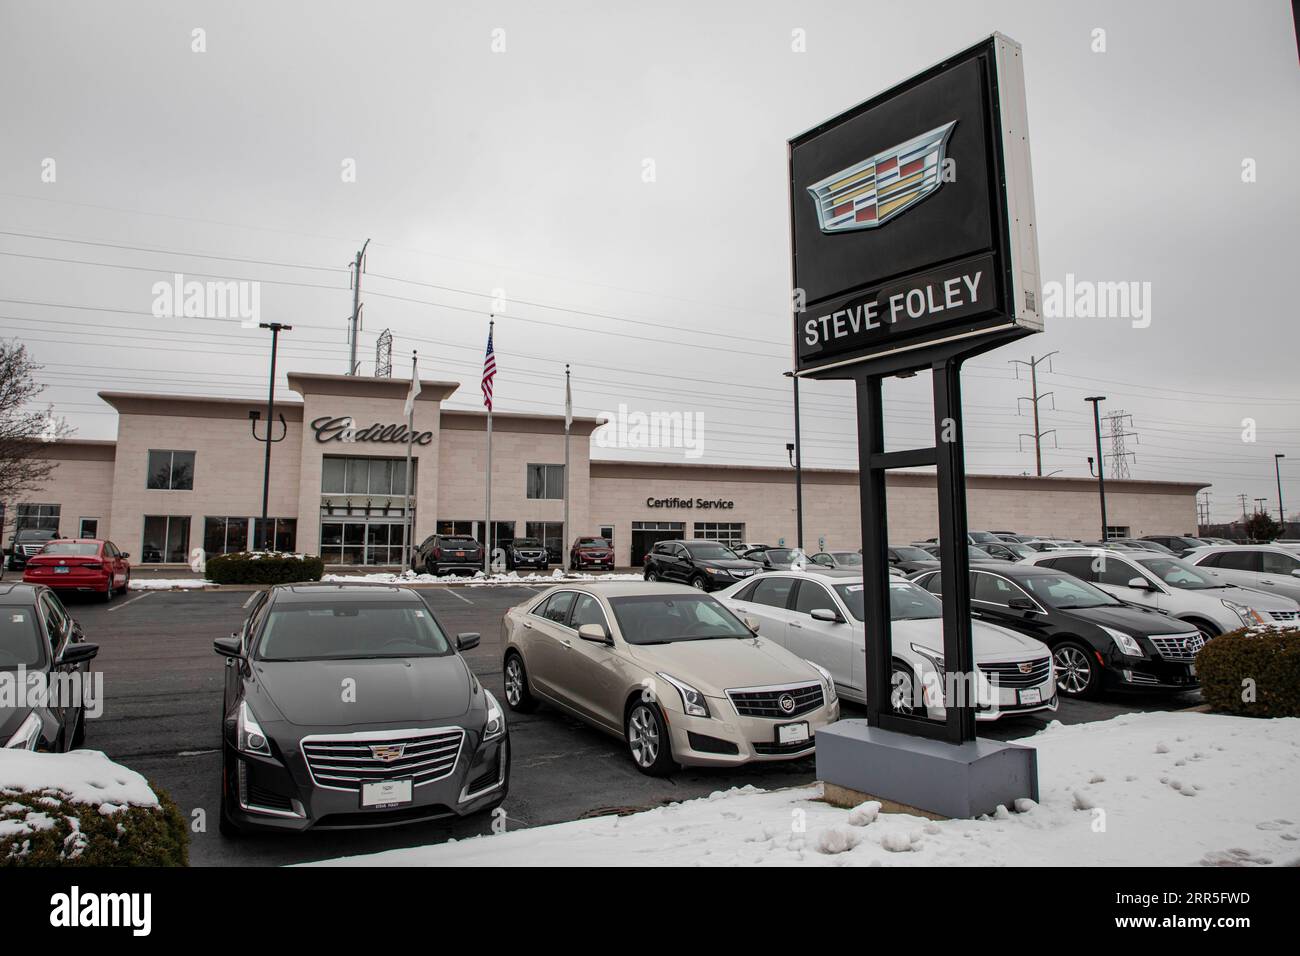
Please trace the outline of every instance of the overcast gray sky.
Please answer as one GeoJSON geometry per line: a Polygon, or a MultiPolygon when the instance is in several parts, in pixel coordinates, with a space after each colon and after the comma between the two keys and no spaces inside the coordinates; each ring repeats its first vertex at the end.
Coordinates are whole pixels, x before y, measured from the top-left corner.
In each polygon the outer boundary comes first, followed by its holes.
{"type": "MultiPolygon", "coordinates": [[[[660,3],[0,2],[0,14],[0,335],[29,342],[57,407],[85,438],[113,438],[116,418],[94,395],[102,389],[255,396],[264,391],[269,335],[234,323],[152,318],[153,283],[172,274],[260,279],[262,317],[296,325],[283,341],[282,369],[346,372],[347,263],[369,236],[362,373],[372,374],[376,333],[392,328],[399,377],[418,347],[423,376],[464,382],[450,405],[480,408],[477,383],[493,289],[507,293],[497,328],[498,410],[560,412],[563,362],[573,362],[576,412],[591,415],[618,408],[703,413],[706,462],[782,464],[792,432],[785,371],[790,360],[787,138],[997,30],[1023,43],[1043,279],[1151,282],[1151,320],[1055,318],[1045,332],[966,366],[969,470],[1016,474],[1034,466],[1011,359],[1060,350],[1040,387],[1056,394],[1045,406],[1045,470],[1085,475],[1093,438],[1087,394],[1133,414],[1133,477],[1211,481],[1214,518],[1240,514],[1237,493],[1276,501],[1272,454],[1283,451],[1287,512],[1300,510],[1300,337],[1295,330],[1300,92],[1290,4],[1277,0],[1242,3],[974,3],[776,2],[660,3]],[[1256,420],[1256,442],[1241,441],[1244,418],[1256,420]],[[192,51],[194,29],[205,31],[206,53],[192,51]],[[1242,182],[1245,159],[1254,160],[1258,181],[1242,182]],[[355,160],[356,182],[342,179],[344,161],[355,160]],[[1094,30],[1105,30],[1105,52],[1094,52],[1094,30]]],[[[854,466],[855,428],[848,385],[812,382],[804,388],[807,465],[854,466]]],[[[926,443],[929,387],[921,378],[889,385],[891,444],[926,443]]],[[[680,461],[679,452],[623,455],[680,461]]]]}

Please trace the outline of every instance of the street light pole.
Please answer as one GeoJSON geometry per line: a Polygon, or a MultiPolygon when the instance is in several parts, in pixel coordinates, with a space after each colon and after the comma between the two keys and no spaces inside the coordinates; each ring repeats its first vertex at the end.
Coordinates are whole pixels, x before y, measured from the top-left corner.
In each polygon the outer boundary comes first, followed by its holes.
{"type": "Polygon", "coordinates": [[[1276,478],[1279,503],[1279,513],[1282,529],[1282,535],[1285,536],[1286,530],[1286,521],[1282,495],[1282,488],[1280,478],[1280,460],[1285,457],[1285,454],[1279,453],[1275,453],[1274,457],[1275,461],[1275,474],[1276,478]]]}
{"type": "Polygon", "coordinates": [[[265,551],[268,533],[269,486],[271,462],[272,432],[274,417],[274,401],[278,344],[279,332],[292,330],[292,326],[276,322],[258,324],[260,328],[270,329],[272,333],[272,343],[266,425],[267,429],[262,504],[261,534],[258,549],[265,551]]]}
{"type": "Polygon", "coordinates": [[[793,448],[793,464],[795,471],[796,511],[796,547],[802,551],[804,538],[803,517],[802,474],[801,435],[799,385],[799,377],[792,372],[787,372],[786,375],[792,378],[793,391],[794,435],[795,440],[793,448]]]}
{"type": "Polygon", "coordinates": [[[1105,400],[1105,396],[1090,396],[1084,400],[1093,404],[1097,460],[1097,472],[1100,502],[1101,522],[1101,535],[1100,539],[1103,543],[1109,540],[1107,531],[1108,525],[1107,519],[1104,480],[1104,459],[1102,454],[1099,403],[1105,400]]]}

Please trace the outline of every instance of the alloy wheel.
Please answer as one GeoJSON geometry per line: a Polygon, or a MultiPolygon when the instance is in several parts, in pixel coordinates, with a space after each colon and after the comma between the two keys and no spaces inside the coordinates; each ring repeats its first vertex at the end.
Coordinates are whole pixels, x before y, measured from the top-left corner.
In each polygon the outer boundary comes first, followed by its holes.
{"type": "Polygon", "coordinates": [[[695,576],[697,577],[692,578],[691,583],[692,587],[702,591],[706,589],[706,583],[703,577],[695,576]]]}
{"type": "Polygon", "coordinates": [[[1057,685],[1062,692],[1070,694],[1082,694],[1091,682],[1092,670],[1086,655],[1078,647],[1066,646],[1057,649],[1054,653],[1054,665],[1057,671],[1057,685]]]}
{"type": "Polygon", "coordinates": [[[508,703],[512,706],[518,706],[523,697],[523,677],[522,668],[517,657],[511,657],[505,668],[505,690],[508,703]]]}
{"type": "Polygon", "coordinates": [[[659,752],[659,736],[656,718],[646,705],[638,705],[629,717],[628,742],[633,758],[640,767],[649,768],[656,762],[659,752]]]}

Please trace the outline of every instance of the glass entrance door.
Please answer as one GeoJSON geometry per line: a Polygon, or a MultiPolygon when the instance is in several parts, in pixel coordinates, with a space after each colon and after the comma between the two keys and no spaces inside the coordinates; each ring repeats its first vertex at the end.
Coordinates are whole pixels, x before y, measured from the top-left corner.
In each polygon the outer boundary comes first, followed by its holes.
{"type": "Polygon", "coordinates": [[[401,566],[404,562],[405,527],[402,520],[366,519],[322,520],[320,554],[326,565],[401,566]]]}

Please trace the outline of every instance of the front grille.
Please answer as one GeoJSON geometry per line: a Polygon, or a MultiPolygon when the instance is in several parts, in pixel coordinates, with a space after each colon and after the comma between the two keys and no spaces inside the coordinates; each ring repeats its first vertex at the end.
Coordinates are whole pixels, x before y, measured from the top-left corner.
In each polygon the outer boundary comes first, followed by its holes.
{"type": "Polygon", "coordinates": [[[1156,676],[1140,672],[1133,671],[1129,671],[1125,673],[1128,675],[1130,683],[1141,684],[1155,685],[1160,683],[1160,679],[1156,676]]]}
{"type": "Polygon", "coordinates": [[[444,728],[435,730],[403,732],[399,735],[379,737],[365,735],[303,738],[302,749],[309,771],[316,785],[330,789],[359,792],[363,783],[410,777],[416,787],[448,777],[455,768],[465,735],[462,728],[444,728]],[[401,747],[401,756],[391,760],[378,759],[373,748],[390,748],[401,747]]]}
{"type": "Polygon", "coordinates": [[[383,827],[412,822],[418,822],[452,816],[453,812],[449,807],[439,804],[432,805],[418,805],[391,809],[338,813],[322,816],[312,829],[356,828],[383,827]]]}
{"type": "Polygon", "coordinates": [[[1149,637],[1160,656],[1166,660],[1173,661],[1193,661],[1205,642],[1200,633],[1193,633],[1170,636],[1155,636],[1149,637]]]}
{"type": "Polygon", "coordinates": [[[808,740],[782,744],[769,742],[752,744],[755,753],[764,756],[787,755],[815,749],[814,740],[808,740]]]}
{"type": "Polygon", "coordinates": [[[821,707],[824,701],[822,687],[819,683],[800,686],[746,690],[728,690],[727,694],[740,716],[774,719],[785,719],[804,714],[821,707]],[[781,699],[787,695],[793,699],[794,705],[792,709],[783,709],[780,704],[781,699]]]}
{"type": "Polygon", "coordinates": [[[1300,621],[1300,611],[1269,611],[1265,613],[1274,621],[1300,621]]]}
{"type": "Polygon", "coordinates": [[[1047,657],[1038,660],[1026,661],[983,663],[978,665],[981,672],[1000,687],[1014,688],[1035,686],[1048,680],[1051,673],[1051,658],[1047,657]],[[1021,668],[1027,664],[1030,669],[1026,674],[1021,668]]]}
{"type": "Polygon", "coordinates": [[[29,557],[36,555],[43,549],[44,545],[42,544],[26,544],[24,545],[19,545],[18,549],[22,555],[29,557]]]}

